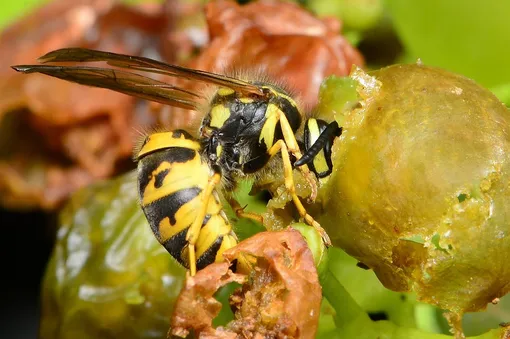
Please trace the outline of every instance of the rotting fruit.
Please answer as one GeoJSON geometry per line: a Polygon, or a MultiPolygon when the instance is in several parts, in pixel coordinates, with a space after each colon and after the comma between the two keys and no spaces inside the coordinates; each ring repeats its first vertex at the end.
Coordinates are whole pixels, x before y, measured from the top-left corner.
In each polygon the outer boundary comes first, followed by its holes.
{"type": "Polygon", "coordinates": [[[507,259],[510,255],[510,206],[507,202],[510,196],[510,146],[509,111],[493,94],[467,78],[439,69],[416,64],[392,66],[367,74],[356,68],[350,76],[358,82],[359,105],[354,109],[337,114],[336,118],[345,129],[333,148],[334,170],[329,180],[319,191],[319,220],[331,237],[333,244],[340,247],[372,269],[387,288],[397,291],[415,290],[419,299],[450,311],[458,320],[463,312],[483,310],[490,301],[506,294],[510,288],[510,267],[507,259]]]}

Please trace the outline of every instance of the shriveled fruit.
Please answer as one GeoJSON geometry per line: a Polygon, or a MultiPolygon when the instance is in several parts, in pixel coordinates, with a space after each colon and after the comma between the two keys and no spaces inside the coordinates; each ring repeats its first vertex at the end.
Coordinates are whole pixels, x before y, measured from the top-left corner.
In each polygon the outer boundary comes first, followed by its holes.
{"type": "Polygon", "coordinates": [[[224,255],[228,262],[214,263],[201,270],[193,277],[189,277],[177,301],[171,321],[170,335],[186,338],[192,330],[199,338],[234,338],[238,337],[257,338],[314,338],[317,330],[322,294],[312,252],[308,248],[307,243],[297,230],[288,229],[280,232],[262,232],[241,242],[237,246],[226,251],[224,255]],[[214,297],[219,288],[233,281],[243,285],[230,296],[230,304],[235,313],[234,320],[222,327],[213,328],[213,319],[220,313],[221,305],[214,297]],[[229,268],[230,263],[237,259],[238,271],[241,260],[247,264],[244,268],[253,267],[242,273],[233,273],[229,268]]]}

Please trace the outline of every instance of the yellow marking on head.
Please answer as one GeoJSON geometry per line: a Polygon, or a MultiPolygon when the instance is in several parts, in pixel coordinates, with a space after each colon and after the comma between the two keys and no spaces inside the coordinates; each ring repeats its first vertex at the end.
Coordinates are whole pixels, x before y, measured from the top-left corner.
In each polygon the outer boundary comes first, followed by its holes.
{"type": "Polygon", "coordinates": [[[141,204],[144,206],[154,202],[175,192],[187,188],[196,187],[204,189],[207,184],[209,175],[209,168],[206,164],[201,162],[200,156],[197,154],[195,158],[185,163],[176,163],[162,162],[160,166],[152,173],[148,173],[145,175],[151,175],[151,178],[148,183],[143,192],[143,198],[141,204]],[[155,187],[156,175],[169,168],[170,170],[163,180],[161,187],[155,187]]]}
{"type": "Polygon", "coordinates": [[[224,87],[222,87],[217,90],[217,94],[221,96],[227,96],[233,94],[235,91],[233,89],[224,87]]]}
{"type": "MultiPolygon", "coordinates": [[[[320,173],[328,171],[329,169],[324,152],[324,149],[314,157],[313,162],[316,172],[320,173]]],[[[320,130],[316,119],[310,118],[307,123],[309,131],[310,141],[310,146],[313,145],[320,135],[320,130]]]]}
{"type": "Polygon", "coordinates": [[[135,160],[138,160],[145,155],[152,152],[163,149],[173,147],[179,147],[191,149],[196,151],[200,150],[201,147],[199,142],[194,140],[187,139],[182,135],[179,139],[173,136],[172,132],[161,132],[152,134],[147,137],[143,145],[137,155],[135,160]]]}
{"type": "Polygon", "coordinates": [[[222,153],[222,145],[218,145],[218,147],[216,149],[216,155],[219,159],[222,153]]]}
{"type": "Polygon", "coordinates": [[[313,145],[320,135],[320,132],[318,124],[316,119],[310,118],[307,122],[307,126],[310,133],[310,145],[313,145]]]}
{"type": "Polygon", "coordinates": [[[241,97],[243,98],[239,98],[239,102],[240,101],[243,103],[248,104],[254,102],[254,99],[253,98],[245,97],[241,97]]]}
{"type": "Polygon", "coordinates": [[[211,119],[210,124],[208,124],[212,127],[221,128],[230,115],[230,110],[222,104],[220,104],[213,106],[210,113],[211,119]]]}
{"type": "Polygon", "coordinates": [[[266,119],[261,131],[259,138],[259,144],[263,139],[268,150],[273,146],[275,133],[276,124],[278,123],[279,117],[283,112],[274,104],[270,103],[267,107],[265,115],[266,119]]]}

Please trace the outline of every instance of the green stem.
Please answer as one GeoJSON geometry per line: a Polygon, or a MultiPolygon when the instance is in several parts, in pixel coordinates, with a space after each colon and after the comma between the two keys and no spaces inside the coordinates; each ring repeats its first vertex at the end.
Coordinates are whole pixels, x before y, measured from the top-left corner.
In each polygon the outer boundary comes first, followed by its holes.
{"type": "Polygon", "coordinates": [[[336,311],[335,322],[337,328],[341,328],[344,326],[350,325],[354,322],[358,323],[359,322],[368,324],[372,323],[367,314],[356,302],[346,290],[331,271],[329,269],[321,275],[321,283],[323,290],[323,294],[336,311]]]}

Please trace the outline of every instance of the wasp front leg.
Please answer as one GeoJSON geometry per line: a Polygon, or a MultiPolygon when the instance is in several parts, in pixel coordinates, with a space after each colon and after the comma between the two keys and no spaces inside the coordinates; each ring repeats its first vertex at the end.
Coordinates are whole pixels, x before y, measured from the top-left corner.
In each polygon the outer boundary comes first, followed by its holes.
{"type": "Polygon", "coordinates": [[[283,163],[285,184],[286,188],[291,196],[294,203],[300,215],[307,223],[315,228],[320,234],[326,246],[331,246],[331,242],[329,237],[324,229],[320,225],[312,216],[308,214],[302,203],[296,193],[294,184],[292,163],[291,165],[290,158],[288,148],[284,140],[278,140],[271,148],[268,153],[272,156],[276,155],[279,152],[281,152],[283,163]]]}
{"type": "MultiPolygon", "coordinates": [[[[301,152],[293,131],[289,123],[287,118],[283,112],[280,112],[278,121],[279,120],[284,140],[289,153],[292,154],[298,161],[302,156],[301,152]]],[[[314,174],[309,170],[308,166],[299,166],[299,169],[309,184],[311,191],[309,199],[312,202],[314,202],[317,196],[317,183],[314,174]]]]}
{"type": "Polygon", "coordinates": [[[195,275],[197,270],[196,261],[196,252],[195,245],[198,239],[205,216],[206,217],[209,201],[212,197],[212,194],[215,187],[221,180],[221,175],[218,173],[216,173],[212,176],[211,176],[203,192],[201,200],[201,204],[200,209],[197,216],[194,220],[192,224],[189,228],[186,235],[186,240],[188,243],[190,272],[191,276],[195,275]]]}

